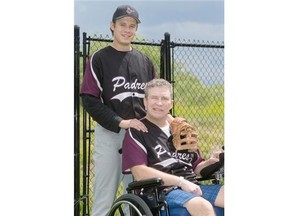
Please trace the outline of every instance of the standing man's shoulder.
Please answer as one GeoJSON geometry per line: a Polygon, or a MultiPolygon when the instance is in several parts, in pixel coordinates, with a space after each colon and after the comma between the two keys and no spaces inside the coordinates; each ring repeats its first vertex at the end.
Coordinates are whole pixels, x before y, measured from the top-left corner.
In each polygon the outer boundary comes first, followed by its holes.
{"type": "Polygon", "coordinates": [[[133,48],[133,50],[134,54],[142,56],[146,58],[148,58],[148,56],[141,51],[140,51],[137,49],[133,48]]]}
{"type": "Polygon", "coordinates": [[[141,59],[145,61],[146,62],[150,62],[148,63],[153,64],[149,56],[148,56],[142,52],[134,48],[133,49],[133,55],[135,56],[140,60],[141,59]]]}
{"type": "Polygon", "coordinates": [[[107,46],[107,47],[102,48],[93,52],[92,57],[97,57],[107,53],[112,52],[110,51],[114,49],[111,49],[111,46],[107,46]]]}

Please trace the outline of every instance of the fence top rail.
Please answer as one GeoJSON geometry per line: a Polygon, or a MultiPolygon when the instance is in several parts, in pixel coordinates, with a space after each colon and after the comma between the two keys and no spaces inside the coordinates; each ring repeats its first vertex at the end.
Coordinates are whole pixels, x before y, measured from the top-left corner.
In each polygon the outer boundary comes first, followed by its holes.
{"type": "MultiPolygon", "coordinates": [[[[224,49],[224,45],[216,44],[212,44],[206,43],[208,44],[198,43],[189,43],[191,42],[180,43],[171,41],[170,44],[172,48],[177,47],[193,47],[210,48],[219,48],[224,49]]],[[[161,46],[161,44],[163,41],[162,39],[162,41],[158,43],[154,42],[138,41],[133,41],[132,44],[139,45],[159,46],[161,46]]],[[[90,36],[86,39],[89,41],[109,42],[113,42],[113,40],[112,39],[94,38],[90,36]]]]}
{"type": "Polygon", "coordinates": [[[171,45],[173,48],[178,46],[181,47],[194,47],[209,48],[222,48],[223,50],[224,46],[225,45],[221,45],[207,44],[199,44],[193,43],[195,44],[183,43],[179,43],[171,42],[171,45]]]}
{"type": "MultiPolygon", "coordinates": [[[[143,41],[132,41],[131,45],[132,44],[138,45],[142,45],[157,46],[161,46],[161,43],[155,43],[143,41]]],[[[87,39],[87,40],[92,41],[107,42],[112,42],[114,41],[110,39],[94,38],[93,38],[89,36],[87,39]]]]}

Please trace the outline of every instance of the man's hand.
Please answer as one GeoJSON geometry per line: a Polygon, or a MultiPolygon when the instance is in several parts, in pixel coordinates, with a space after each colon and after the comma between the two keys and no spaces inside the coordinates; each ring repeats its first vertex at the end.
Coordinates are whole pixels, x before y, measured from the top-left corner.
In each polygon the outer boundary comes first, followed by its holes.
{"type": "Polygon", "coordinates": [[[148,130],[146,126],[140,121],[137,119],[129,119],[127,120],[122,120],[119,125],[120,128],[126,129],[130,128],[134,128],[139,131],[148,132],[148,130]]]}
{"type": "Polygon", "coordinates": [[[200,185],[197,185],[185,179],[183,179],[181,183],[181,187],[183,191],[194,193],[200,195],[202,195],[202,191],[200,187],[198,186],[200,185]]]}

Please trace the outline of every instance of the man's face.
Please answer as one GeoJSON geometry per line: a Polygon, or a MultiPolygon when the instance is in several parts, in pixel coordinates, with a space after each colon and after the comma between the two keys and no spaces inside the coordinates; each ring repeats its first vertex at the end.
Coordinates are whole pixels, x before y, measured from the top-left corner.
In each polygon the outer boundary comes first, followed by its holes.
{"type": "Polygon", "coordinates": [[[136,33],[138,25],[135,19],[131,17],[123,17],[123,18],[116,20],[115,23],[111,22],[110,27],[111,29],[114,33],[114,40],[116,40],[119,44],[124,45],[130,44],[134,37],[136,33]]]}
{"type": "Polygon", "coordinates": [[[167,115],[172,107],[173,103],[173,101],[171,97],[169,88],[167,87],[156,87],[149,89],[147,98],[144,98],[144,103],[147,110],[147,116],[156,120],[162,120],[166,119],[167,115]]]}

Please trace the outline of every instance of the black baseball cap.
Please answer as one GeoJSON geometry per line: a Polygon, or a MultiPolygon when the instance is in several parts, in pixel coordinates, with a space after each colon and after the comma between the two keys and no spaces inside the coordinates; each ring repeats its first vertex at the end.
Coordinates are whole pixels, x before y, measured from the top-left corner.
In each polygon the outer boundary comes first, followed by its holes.
{"type": "Polygon", "coordinates": [[[112,21],[114,21],[121,18],[128,16],[133,18],[138,22],[136,23],[141,23],[139,19],[139,15],[136,9],[133,7],[129,5],[122,5],[118,7],[117,8],[113,15],[112,21]]]}

